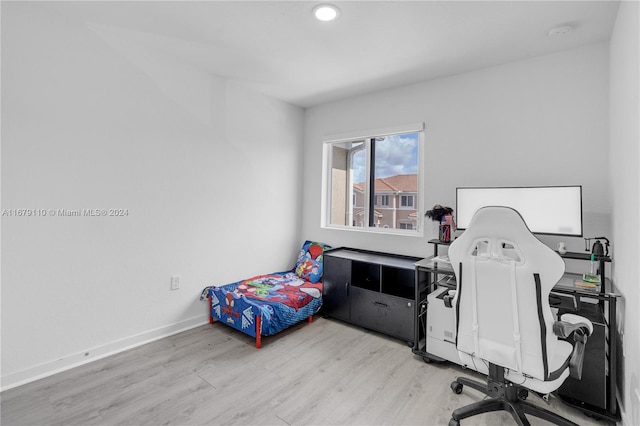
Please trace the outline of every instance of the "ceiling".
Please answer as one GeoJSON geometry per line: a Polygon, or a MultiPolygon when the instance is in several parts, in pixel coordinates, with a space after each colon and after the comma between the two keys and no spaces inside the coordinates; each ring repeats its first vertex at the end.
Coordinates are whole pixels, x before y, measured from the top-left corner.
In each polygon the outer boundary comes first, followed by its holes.
{"type": "Polygon", "coordinates": [[[307,107],[339,99],[555,52],[609,39],[619,6],[616,1],[335,1],[341,12],[339,19],[328,23],[315,20],[311,9],[321,1],[192,1],[44,2],[39,5],[73,22],[81,22],[97,32],[116,34],[130,44],[189,63],[215,75],[236,81],[268,95],[302,107],[307,107]],[[547,37],[551,28],[570,24],[574,31],[564,37],[547,37]]]}

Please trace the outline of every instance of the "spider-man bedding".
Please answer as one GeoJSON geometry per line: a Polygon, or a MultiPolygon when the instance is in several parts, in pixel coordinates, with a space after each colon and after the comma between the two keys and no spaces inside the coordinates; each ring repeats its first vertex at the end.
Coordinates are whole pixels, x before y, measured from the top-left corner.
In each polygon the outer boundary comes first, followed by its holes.
{"type": "Polygon", "coordinates": [[[207,297],[210,302],[210,322],[219,321],[255,338],[257,348],[261,348],[261,336],[274,334],[305,319],[311,321],[312,315],[318,312],[322,304],[322,290],[323,252],[330,247],[321,243],[306,241],[302,247],[295,266],[292,270],[257,276],[218,287],[214,286],[207,287],[203,290],[201,298],[207,297]]]}

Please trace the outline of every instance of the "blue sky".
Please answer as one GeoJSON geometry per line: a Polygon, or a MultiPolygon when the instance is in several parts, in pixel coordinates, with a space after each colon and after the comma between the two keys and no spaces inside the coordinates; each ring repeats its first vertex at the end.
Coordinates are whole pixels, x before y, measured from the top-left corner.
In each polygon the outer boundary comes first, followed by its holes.
{"type": "MultiPolygon", "coordinates": [[[[417,173],[418,159],[418,133],[413,133],[409,134],[395,135],[385,137],[383,141],[376,141],[376,155],[375,174],[376,178],[381,178],[403,174],[413,174],[417,173]]],[[[357,183],[365,181],[365,152],[361,151],[354,156],[352,165],[354,182],[357,183]]]]}

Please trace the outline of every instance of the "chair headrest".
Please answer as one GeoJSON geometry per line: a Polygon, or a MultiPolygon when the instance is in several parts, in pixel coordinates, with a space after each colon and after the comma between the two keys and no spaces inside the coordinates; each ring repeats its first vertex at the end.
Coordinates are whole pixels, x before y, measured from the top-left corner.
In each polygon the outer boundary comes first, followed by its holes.
{"type": "Polygon", "coordinates": [[[487,206],[477,210],[465,234],[471,233],[486,236],[491,236],[495,238],[528,239],[537,239],[530,231],[521,215],[514,208],[499,206],[487,206]]]}
{"type": "Polygon", "coordinates": [[[513,208],[501,206],[489,206],[478,209],[465,232],[452,243],[449,250],[449,255],[452,261],[460,262],[465,255],[475,256],[479,259],[494,259],[506,261],[514,261],[520,264],[531,261],[543,265],[547,263],[554,265],[552,269],[557,271],[561,268],[560,276],[564,271],[564,262],[557,254],[532,234],[521,215],[513,208]]]}

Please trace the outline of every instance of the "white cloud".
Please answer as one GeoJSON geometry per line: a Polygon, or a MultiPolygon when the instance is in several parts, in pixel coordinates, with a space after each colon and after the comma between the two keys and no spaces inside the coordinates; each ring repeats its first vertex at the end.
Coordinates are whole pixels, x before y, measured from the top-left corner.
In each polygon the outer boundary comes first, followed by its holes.
{"type": "Polygon", "coordinates": [[[417,153],[417,134],[401,135],[388,136],[382,141],[376,142],[375,165],[375,173],[377,178],[381,178],[403,174],[413,174],[417,173],[418,158],[417,153]]]}
{"type": "MultiPolygon", "coordinates": [[[[376,178],[382,178],[404,174],[413,174],[417,173],[418,167],[418,133],[413,134],[397,135],[388,136],[381,140],[375,142],[376,151],[375,154],[375,174],[376,178]]],[[[361,151],[354,155],[352,162],[353,181],[357,183],[365,181],[366,156],[365,151],[361,151]]]]}

